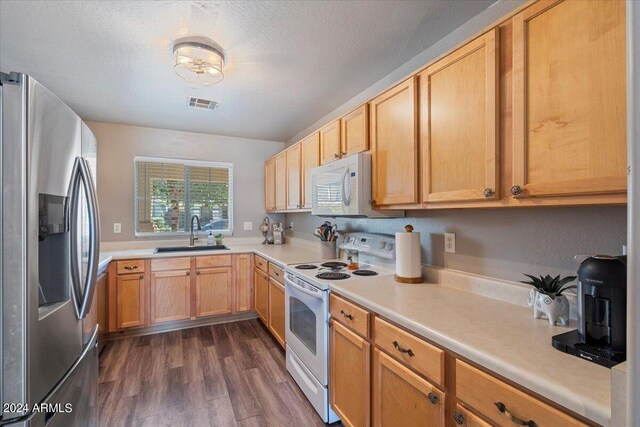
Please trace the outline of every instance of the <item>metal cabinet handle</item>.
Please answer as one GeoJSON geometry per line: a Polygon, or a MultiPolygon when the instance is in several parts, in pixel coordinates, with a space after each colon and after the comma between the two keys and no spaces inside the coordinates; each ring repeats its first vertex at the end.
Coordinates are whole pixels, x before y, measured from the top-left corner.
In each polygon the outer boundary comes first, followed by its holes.
{"type": "Polygon", "coordinates": [[[196,274],[199,275],[202,273],[200,271],[196,271],[196,274]]]}
{"type": "Polygon", "coordinates": [[[428,397],[429,401],[433,404],[437,404],[439,400],[439,396],[432,392],[430,392],[427,397],[428,397]]]}
{"type": "Polygon", "coordinates": [[[461,413],[457,411],[453,414],[454,421],[459,425],[463,425],[465,421],[464,415],[461,413]]]}
{"type": "Polygon", "coordinates": [[[507,408],[505,404],[501,402],[494,402],[494,403],[499,411],[503,415],[515,424],[525,426],[534,427],[538,427],[534,420],[530,420],[526,421],[510,413],[507,408]]]}
{"type": "Polygon", "coordinates": [[[353,315],[345,313],[343,310],[340,310],[341,315],[346,318],[350,320],[353,320],[354,319],[353,315]]]}
{"type": "Polygon", "coordinates": [[[494,190],[490,188],[485,188],[484,193],[484,197],[487,198],[493,197],[495,194],[494,190]]]}
{"type": "Polygon", "coordinates": [[[135,270],[139,267],[136,265],[132,266],[125,266],[124,269],[127,270],[135,270]]]}
{"type": "Polygon", "coordinates": [[[337,154],[334,154],[334,158],[336,159],[340,158],[339,154],[335,153],[337,154]]]}
{"type": "Polygon", "coordinates": [[[415,353],[410,349],[406,349],[400,346],[397,341],[393,341],[393,344],[396,350],[397,350],[401,353],[406,354],[411,357],[415,356],[415,353]]]}
{"type": "Polygon", "coordinates": [[[187,271],[186,274],[188,277],[190,275],[190,271],[187,271]]]}
{"type": "Polygon", "coordinates": [[[144,275],[140,275],[139,278],[140,279],[144,279],[144,275]]]}
{"type": "Polygon", "coordinates": [[[342,152],[341,154],[343,157],[347,155],[347,152],[342,152]]]}
{"type": "Polygon", "coordinates": [[[523,193],[523,189],[518,185],[514,185],[511,189],[511,193],[513,196],[517,196],[522,194],[523,193]]]}

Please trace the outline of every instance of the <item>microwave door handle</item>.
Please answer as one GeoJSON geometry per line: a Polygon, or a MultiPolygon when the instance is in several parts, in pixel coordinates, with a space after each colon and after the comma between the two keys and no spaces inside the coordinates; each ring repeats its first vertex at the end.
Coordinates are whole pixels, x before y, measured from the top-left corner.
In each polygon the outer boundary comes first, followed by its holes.
{"type": "Polygon", "coordinates": [[[300,286],[296,283],[287,278],[286,277],[285,282],[297,291],[298,291],[314,298],[322,300],[323,296],[321,291],[316,292],[312,291],[300,286]]]}
{"type": "Polygon", "coordinates": [[[347,168],[344,173],[342,179],[342,201],[344,206],[349,206],[350,204],[350,190],[348,184],[348,178],[350,174],[349,169],[347,168]]]}
{"type": "Polygon", "coordinates": [[[79,318],[84,319],[90,310],[97,281],[97,272],[99,261],[100,223],[97,198],[93,180],[87,160],[80,157],[80,176],[83,187],[87,196],[90,234],[89,235],[89,257],[87,275],[79,313],[79,318]]]}
{"type": "Polygon", "coordinates": [[[73,304],[77,316],[80,320],[81,299],[80,274],[81,268],[78,262],[78,235],[77,231],[78,207],[80,164],[79,156],[75,161],[72,171],[68,194],[69,203],[67,209],[70,244],[70,252],[69,250],[70,262],[71,291],[73,304]]]}

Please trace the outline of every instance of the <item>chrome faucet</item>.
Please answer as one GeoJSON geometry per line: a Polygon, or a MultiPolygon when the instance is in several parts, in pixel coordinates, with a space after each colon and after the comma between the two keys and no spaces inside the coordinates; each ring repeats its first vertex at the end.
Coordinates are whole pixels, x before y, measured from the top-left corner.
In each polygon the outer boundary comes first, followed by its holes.
{"type": "Polygon", "coordinates": [[[201,230],[201,226],[199,217],[197,215],[193,215],[191,219],[190,230],[191,228],[190,239],[190,245],[191,247],[195,246],[195,241],[198,240],[198,237],[194,235],[194,219],[196,220],[197,224],[197,230],[201,230]]]}

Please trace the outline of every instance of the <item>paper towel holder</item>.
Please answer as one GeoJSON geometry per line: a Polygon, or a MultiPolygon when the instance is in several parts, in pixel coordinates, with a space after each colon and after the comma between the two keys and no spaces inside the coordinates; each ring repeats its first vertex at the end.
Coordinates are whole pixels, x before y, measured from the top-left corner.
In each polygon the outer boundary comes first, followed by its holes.
{"type": "MultiPolygon", "coordinates": [[[[403,277],[396,274],[395,277],[395,281],[402,283],[416,284],[425,282],[424,281],[424,276],[414,277],[403,277]]],[[[404,228],[407,233],[411,233],[414,229],[412,225],[408,224],[404,228]]]]}

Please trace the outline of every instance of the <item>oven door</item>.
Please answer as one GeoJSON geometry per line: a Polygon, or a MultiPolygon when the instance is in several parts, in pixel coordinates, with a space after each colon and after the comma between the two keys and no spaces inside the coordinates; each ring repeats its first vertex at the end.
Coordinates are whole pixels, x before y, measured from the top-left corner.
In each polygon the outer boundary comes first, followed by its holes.
{"type": "Polygon", "coordinates": [[[328,348],[328,293],[321,290],[299,279],[287,274],[286,279],[285,293],[286,339],[287,345],[291,348],[306,367],[317,379],[321,384],[326,385],[328,380],[327,366],[328,348]]]}

